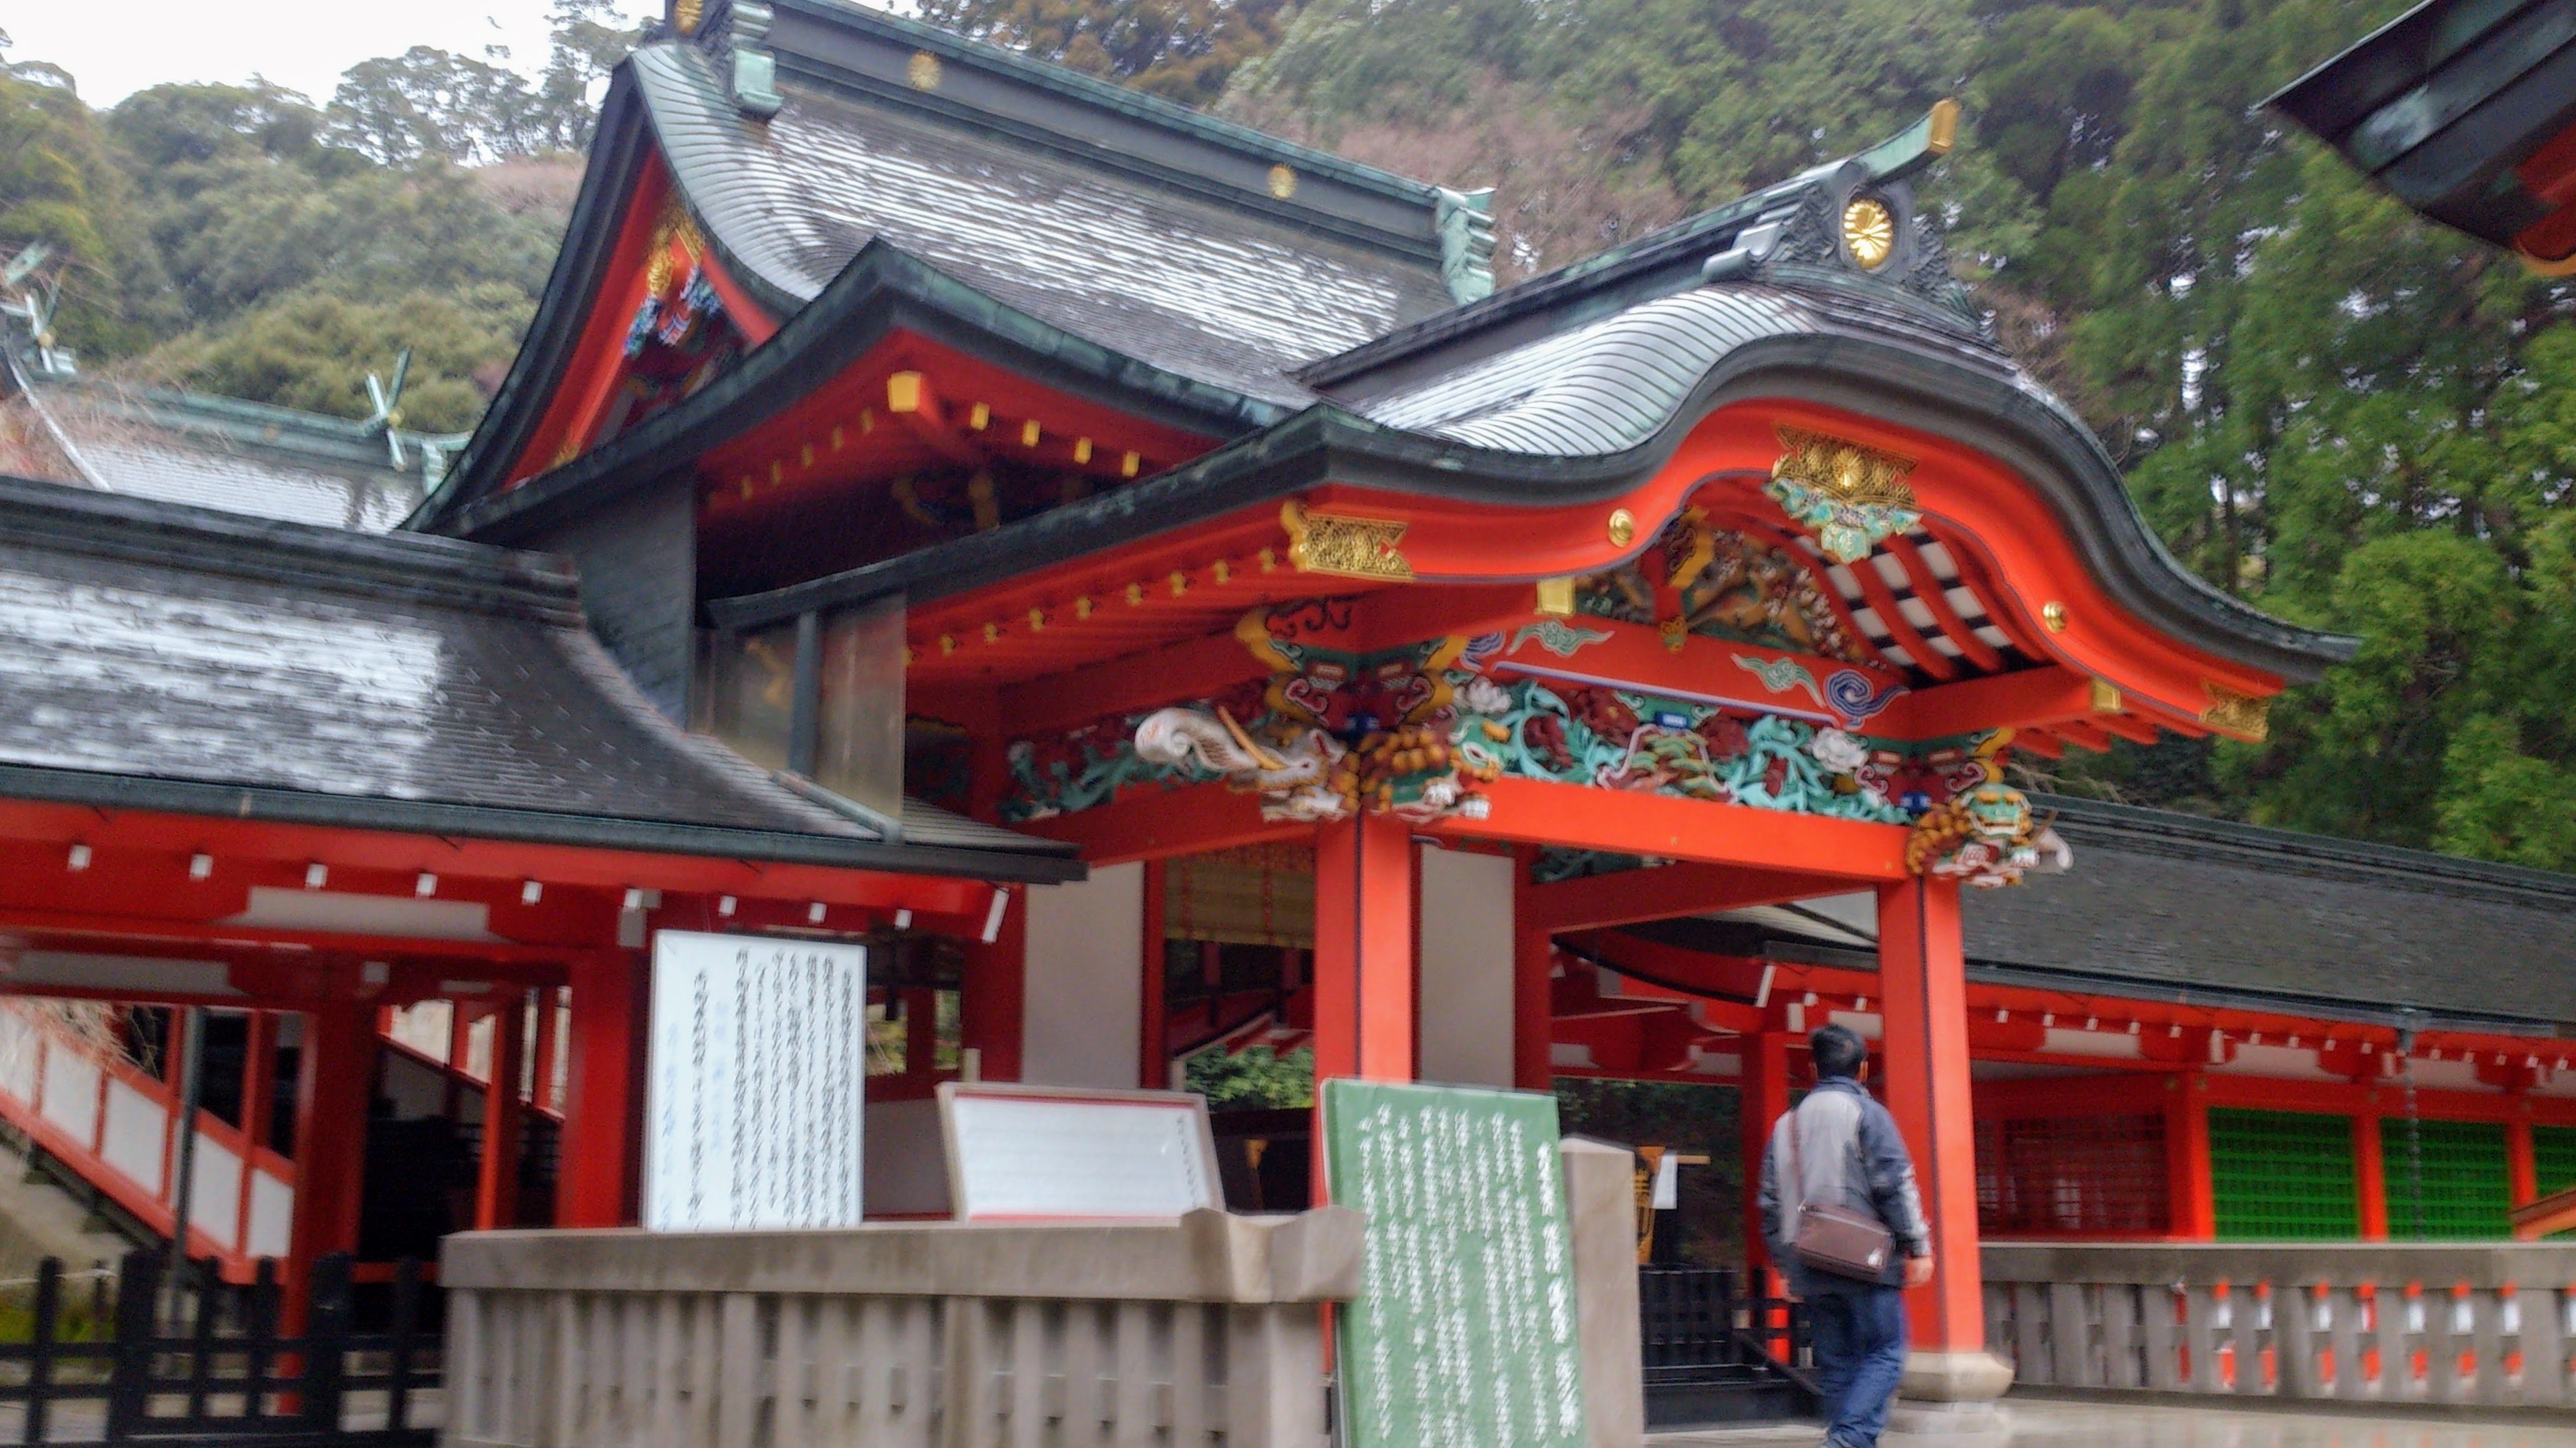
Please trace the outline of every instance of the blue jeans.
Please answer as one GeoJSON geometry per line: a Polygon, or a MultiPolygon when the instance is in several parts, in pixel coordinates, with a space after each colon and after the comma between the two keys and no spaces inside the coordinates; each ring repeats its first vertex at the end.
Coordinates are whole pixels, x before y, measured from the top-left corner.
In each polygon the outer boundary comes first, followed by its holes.
{"type": "Polygon", "coordinates": [[[1828,1424],[1827,1441],[1839,1448],[1876,1448],[1898,1386],[1906,1357],[1907,1337],[1902,1290],[1809,1271],[1800,1273],[1800,1290],[1806,1304],[1822,1402],[1821,1411],[1828,1424]]]}

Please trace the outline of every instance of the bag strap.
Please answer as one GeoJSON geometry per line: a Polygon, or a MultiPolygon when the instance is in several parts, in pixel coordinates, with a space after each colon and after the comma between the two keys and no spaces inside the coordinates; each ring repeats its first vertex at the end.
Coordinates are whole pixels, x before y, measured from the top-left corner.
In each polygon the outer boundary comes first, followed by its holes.
{"type": "Polygon", "coordinates": [[[1789,1166],[1793,1185],[1801,1213],[1807,1205],[1801,1161],[1802,1120],[1800,1110],[1804,1101],[1790,1107],[1786,1115],[1789,1166]]]}

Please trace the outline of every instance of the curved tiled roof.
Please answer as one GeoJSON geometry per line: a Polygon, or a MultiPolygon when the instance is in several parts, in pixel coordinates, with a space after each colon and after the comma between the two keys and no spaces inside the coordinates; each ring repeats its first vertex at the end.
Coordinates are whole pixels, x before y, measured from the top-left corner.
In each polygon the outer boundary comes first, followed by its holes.
{"type": "Polygon", "coordinates": [[[1855,330],[1934,346],[2001,379],[2020,376],[2006,359],[1950,328],[1909,316],[1902,307],[1862,305],[1849,298],[1762,283],[1728,283],[1651,299],[1601,320],[1467,363],[1457,369],[1357,404],[1364,415],[1381,424],[1505,451],[1566,456],[1612,454],[1643,444],[1680,414],[1713,368],[1736,349],[1759,340],[1855,330]]]}
{"type": "Polygon", "coordinates": [[[0,795],[341,825],[1004,878],[1060,878],[1079,872],[1055,845],[930,812],[918,842],[902,843],[798,793],[713,740],[684,733],[651,706],[584,626],[571,567],[559,559],[410,534],[376,538],[0,478],[0,753],[0,795]]]}
{"type": "Polygon", "coordinates": [[[765,123],[743,116],[703,49],[668,42],[639,49],[631,61],[656,134],[691,206],[720,246],[783,315],[812,302],[870,241],[879,239],[1015,309],[1141,362],[1271,403],[1299,406],[1312,395],[1285,373],[1453,305],[1436,264],[1405,260],[967,129],[810,85],[782,82],[787,104],[765,123]]]}

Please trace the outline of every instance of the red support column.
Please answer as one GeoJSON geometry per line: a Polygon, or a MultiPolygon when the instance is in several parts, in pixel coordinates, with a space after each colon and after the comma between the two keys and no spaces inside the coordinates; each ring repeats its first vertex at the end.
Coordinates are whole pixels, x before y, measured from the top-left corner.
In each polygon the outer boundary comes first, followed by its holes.
{"type": "Polygon", "coordinates": [[[2195,1069],[2170,1078],[2166,1120],[2169,1233],[2176,1238],[2193,1241],[2215,1240],[2216,1228],[2205,1075],[2195,1069]]]}
{"type": "Polygon", "coordinates": [[[519,1173],[525,1109],[518,1090],[524,1062],[526,999],[505,999],[493,1013],[491,1073],[484,1092],[482,1151],[478,1171],[475,1228],[482,1231],[518,1225],[519,1173]]]}
{"type": "Polygon", "coordinates": [[[1789,1106],[1788,1052],[1791,1038],[1786,1032],[1766,1031],[1742,1038],[1744,1052],[1739,1103],[1739,1147],[1743,1168],[1743,1215],[1748,1275],[1771,1271],[1759,1202],[1762,1167],[1773,1128],[1789,1106]]]}
{"type": "Polygon", "coordinates": [[[1887,1103],[1912,1151],[1937,1266],[1933,1282],[1908,1294],[1911,1346],[1904,1387],[1907,1396],[1959,1405],[1974,1404],[1981,1422],[2010,1381],[2010,1368],[1984,1353],[1969,1049],[1966,1020],[1963,942],[1957,882],[1919,877],[1879,887],[1878,916],[1887,1103]]]}
{"type": "Polygon", "coordinates": [[[576,962],[573,970],[566,1095],[560,1153],[557,1224],[564,1227],[612,1227],[632,1224],[637,1218],[648,1014],[649,965],[641,953],[601,952],[576,962]]]}
{"type": "Polygon", "coordinates": [[[247,1243],[259,1151],[272,1145],[271,1116],[277,1042],[277,1013],[256,1009],[248,1014],[242,1080],[241,1111],[245,1148],[234,1221],[239,1225],[239,1241],[247,1243]]]}
{"type": "Polygon", "coordinates": [[[558,987],[542,987],[535,994],[536,1016],[529,1102],[531,1109],[558,1109],[552,1093],[556,1063],[561,1046],[559,1032],[558,987]]]}
{"type": "Polygon", "coordinates": [[[1514,1081],[1518,1089],[1536,1091],[1550,1090],[1552,1079],[1552,995],[1553,943],[1549,931],[1534,920],[1528,896],[1532,888],[1530,873],[1537,853],[1535,847],[1522,847],[1514,853],[1514,1081]]]}
{"type": "MultiPolygon", "coordinates": [[[[968,943],[961,992],[961,1046],[976,1053],[980,1080],[1013,1082],[1021,1078],[1025,1011],[1026,887],[1012,893],[994,940],[968,943]]],[[[978,819],[995,820],[1010,786],[1007,730],[994,721],[973,729],[969,761],[969,813],[978,819]]]]}
{"type": "Polygon", "coordinates": [[[1139,1055],[1138,1076],[1141,1089],[1162,1090],[1170,1085],[1170,1058],[1166,1012],[1167,988],[1166,862],[1157,858],[1143,864],[1139,1055]]]}
{"type": "Polygon", "coordinates": [[[2526,1118],[2509,1121],[2505,1126],[2506,1162],[2510,1205],[2517,1208],[2530,1205],[2538,1196],[2536,1168],[2531,1121],[2526,1118]]]}
{"type": "Polygon", "coordinates": [[[2380,1119],[2375,1113],[2364,1111],[2353,1116],[2352,1123],[2357,1219],[2361,1239],[2371,1241],[2386,1241],[2389,1237],[2383,1140],[2380,1119]]]}
{"type": "Polygon", "coordinates": [[[1415,1075],[1415,877],[1410,825],[1395,816],[1379,813],[1321,826],[1318,837],[1316,888],[1316,1077],[1354,1076],[1383,1081],[1410,1081],[1415,1075]]]}
{"type": "Polygon", "coordinates": [[[292,1286],[287,1298],[299,1308],[314,1260],[331,1253],[355,1250],[358,1239],[370,1089],[376,1045],[373,1008],[358,1004],[334,1003],[308,1011],[299,1071],[296,1176],[286,1276],[292,1286]]]}

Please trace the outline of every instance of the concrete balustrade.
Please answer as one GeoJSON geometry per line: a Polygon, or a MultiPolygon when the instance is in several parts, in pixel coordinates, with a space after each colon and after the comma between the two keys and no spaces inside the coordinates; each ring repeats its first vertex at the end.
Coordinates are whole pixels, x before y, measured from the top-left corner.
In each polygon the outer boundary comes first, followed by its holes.
{"type": "Polygon", "coordinates": [[[448,1448],[755,1448],[984,1448],[988,1445],[1212,1445],[1234,1448],[1326,1448],[1327,1426],[1321,1303],[1350,1300],[1360,1288],[1361,1218],[1347,1209],[1326,1208],[1291,1217],[1251,1218],[1201,1210],[1168,1225],[873,1224],[843,1231],[671,1234],[618,1231],[491,1232],[448,1238],[440,1275],[449,1292],[448,1448]]]}
{"type": "Polygon", "coordinates": [[[2565,1406],[2576,1402],[2569,1362],[2576,1306],[2576,1244],[1986,1244],[1982,1250],[1988,1345],[2014,1362],[2020,1384],[2389,1403],[2565,1406]]]}

